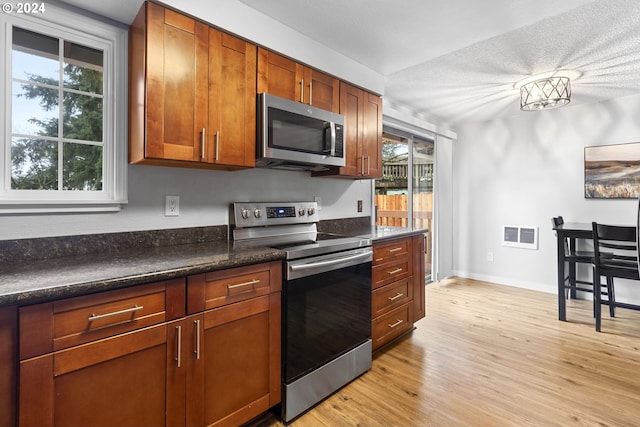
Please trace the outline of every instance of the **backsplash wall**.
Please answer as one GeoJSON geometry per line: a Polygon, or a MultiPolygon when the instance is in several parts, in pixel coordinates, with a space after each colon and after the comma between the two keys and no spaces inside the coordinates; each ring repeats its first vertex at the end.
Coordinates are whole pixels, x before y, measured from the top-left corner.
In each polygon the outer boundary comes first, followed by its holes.
{"type": "Polygon", "coordinates": [[[367,216],[371,216],[371,180],[357,180],[326,178],[312,178],[308,172],[298,172],[262,169],[251,169],[233,172],[131,165],[128,169],[128,194],[129,202],[120,212],[112,213],[0,216],[0,240],[163,229],[224,225],[228,224],[229,206],[233,201],[313,201],[315,196],[321,197],[321,208],[319,212],[321,220],[367,216]],[[180,195],[180,217],[164,217],[164,195],[180,195]],[[363,200],[363,213],[357,213],[357,200],[363,200]]]}

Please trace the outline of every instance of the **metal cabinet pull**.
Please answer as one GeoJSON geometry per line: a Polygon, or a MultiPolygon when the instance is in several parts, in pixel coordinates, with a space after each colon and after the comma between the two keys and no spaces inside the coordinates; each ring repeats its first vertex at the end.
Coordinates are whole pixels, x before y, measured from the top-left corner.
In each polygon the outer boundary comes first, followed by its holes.
{"type": "Polygon", "coordinates": [[[390,301],[393,301],[405,295],[402,293],[397,293],[396,295],[392,297],[388,297],[389,302],[390,301]]]}
{"type": "Polygon", "coordinates": [[[182,336],[181,326],[176,326],[177,334],[177,347],[176,356],[175,360],[177,361],[177,367],[180,368],[181,366],[181,352],[182,342],[181,344],[182,339],[181,334],[182,336]]]}
{"type": "Polygon", "coordinates": [[[370,156],[366,156],[367,162],[367,172],[366,174],[367,176],[370,175],[370,156]]]}
{"type": "Polygon", "coordinates": [[[196,354],[196,360],[199,360],[200,358],[200,320],[195,320],[194,323],[194,327],[196,332],[196,336],[194,354],[196,354]]]}
{"type": "Polygon", "coordinates": [[[401,251],[402,249],[402,247],[398,247],[396,248],[390,249],[387,251],[392,253],[394,252],[401,251]]]}
{"type": "Polygon", "coordinates": [[[201,158],[203,161],[206,157],[206,130],[203,126],[201,133],[201,158]]]}
{"type": "Polygon", "coordinates": [[[366,157],[362,156],[361,157],[361,175],[364,175],[364,158],[366,157]]]}
{"type": "Polygon", "coordinates": [[[218,161],[219,159],[219,144],[220,132],[218,131],[217,130],[214,136],[215,150],[215,160],[218,161]]]}
{"type": "Polygon", "coordinates": [[[389,329],[390,328],[394,328],[398,326],[404,322],[405,321],[400,319],[398,320],[392,324],[388,324],[389,329]]]}
{"type": "Polygon", "coordinates": [[[391,271],[388,271],[388,274],[391,275],[399,273],[403,271],[402,267],[391,271]]]}
{"type": "Polygon", "coordinates": [[[309,98],[309,105],[312,105],[312,80],[309,84],[309,91],[310,89],[309,98]]]}
{"type": "Polygon", "coordinates": [[[88,319],[89,322],[109,317],[116,316],[121,314],[132,313],[143,309],[143,306],[141,306],[135,305],[134,307],[126,309],[108,313],[98,315],[92,314],[88,319]]]}
{"type": "Polygon", "coordinates": [[[228,290],[230,290],[246,286],[252,286],[258,283],[260,283],[260,280],[259,279],[255,279],[253,280],[233,285],[227,285],[228,290]]]}
{"type": "Polygon", "coordinates": [[[300,84],[300,102],[304,103],[304,79],[301,79],[300,84]]]}

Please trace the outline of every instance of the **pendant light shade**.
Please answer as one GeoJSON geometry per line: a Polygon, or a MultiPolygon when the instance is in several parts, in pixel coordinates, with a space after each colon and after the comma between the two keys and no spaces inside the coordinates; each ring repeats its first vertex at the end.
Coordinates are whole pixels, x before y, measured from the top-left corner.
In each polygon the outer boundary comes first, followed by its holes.
{"type": "Polygon", "coordinates": [[[520,87],[520,95],[521,99],[520,106],[521,110],[526,111],[532,111],[555,108],[568,104],[570,101],[571,94],[570,79],[567,77],[558,77],[556,76],[533,81],[525,84],[520,87]]]}

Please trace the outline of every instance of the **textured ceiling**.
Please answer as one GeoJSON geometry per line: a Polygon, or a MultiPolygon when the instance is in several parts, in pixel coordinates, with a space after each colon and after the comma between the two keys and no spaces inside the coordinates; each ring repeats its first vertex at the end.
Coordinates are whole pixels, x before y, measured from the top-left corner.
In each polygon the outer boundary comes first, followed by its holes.
{"type": "MultiPolygon", "coordinates": [[[[572,102],[564,108],[640,93],[640,0],[452,0],[444,2],[439,0],[237,0],[385,76],[385,104],[438,124],[447,124],[453,127],[467,121],[479,121],[520,114],[541,114],[519,111],[519,92],[514,83],[533,74],[561,69],[576,70],[581,76],[572,81],[572,102]]],[[[131,22],[142,0],[113,0],[105,3],[83,0],[66,0],[70,3],[125,23],[131,22]]]]}
{"type": "Polygon", "coordinates": [[[479,121],[519,114],[537,114],[519,111],[519,90],[513,87],[516,82],[531,75],[554,70],[575,70],[582,76],[572,82],[572,102],[565,108],[640,92],[640,0],[482,0],[454,0],[446,2],[431,0],[408,0],[397,2],[382,0],[240,0],[300,32],[385,75],[385,103],[430,121],[454,126],[466,121],[479,121]]]}

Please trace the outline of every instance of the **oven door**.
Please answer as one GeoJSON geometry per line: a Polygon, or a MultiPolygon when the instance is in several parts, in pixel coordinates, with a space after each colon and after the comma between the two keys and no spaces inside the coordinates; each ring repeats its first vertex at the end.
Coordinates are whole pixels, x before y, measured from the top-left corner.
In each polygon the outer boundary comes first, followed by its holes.
{"type": "Polygon", "coordinates": [[[287,270],[284,291],[284,367],[283,372],[285,385],[290,383],[360,345],[371,338],[371,285],[372,251],[370,247],[287,262],[287,270]]]}

